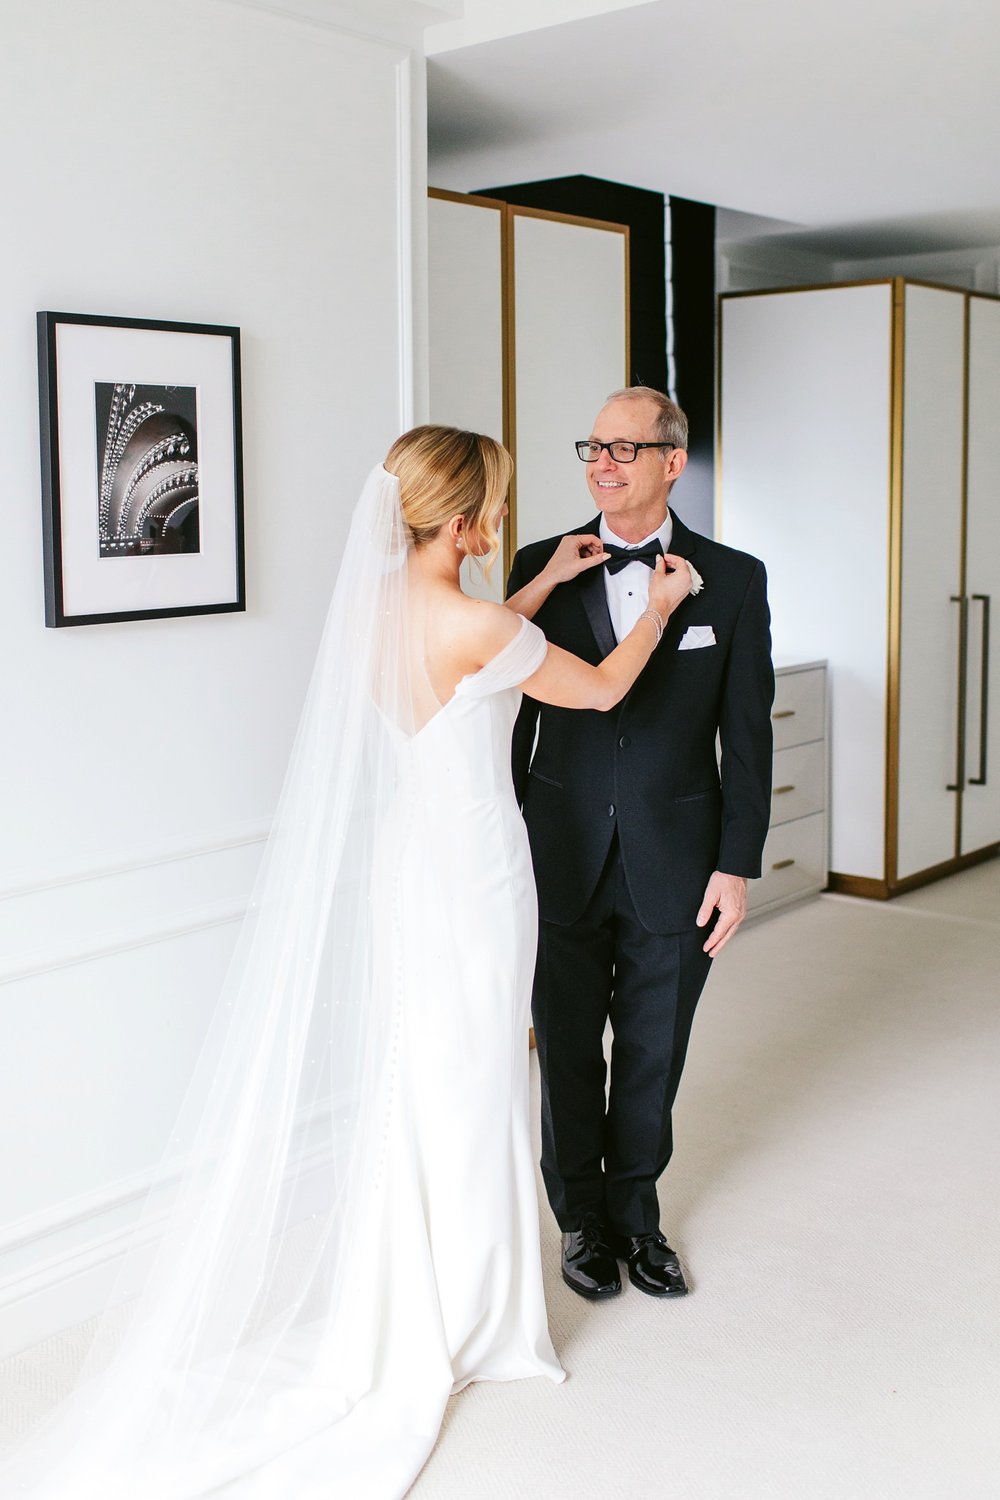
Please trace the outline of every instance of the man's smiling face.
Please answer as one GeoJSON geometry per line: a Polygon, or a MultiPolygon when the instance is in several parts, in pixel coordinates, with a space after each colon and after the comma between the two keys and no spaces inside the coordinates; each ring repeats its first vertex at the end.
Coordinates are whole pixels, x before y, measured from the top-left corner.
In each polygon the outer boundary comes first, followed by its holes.
{"type": "MultiPolygon", "coordinates": [[[[587,465],[587,479],[592,496],[614,532],[627,540],[638,540],[660,527],[666,515],[668,487],[683,467],[686,455],[682,449],[648,448],[639,450],[633,463],[615,463],[607,449],[602,449],[598,459],[587,465]]],[[[644,399],[619,399],[609,402],[599,413],[590,436],[603,443],[625,438],[637,442],[658,442],[657,422],[658,408],[654,402],[644,399]]]]}

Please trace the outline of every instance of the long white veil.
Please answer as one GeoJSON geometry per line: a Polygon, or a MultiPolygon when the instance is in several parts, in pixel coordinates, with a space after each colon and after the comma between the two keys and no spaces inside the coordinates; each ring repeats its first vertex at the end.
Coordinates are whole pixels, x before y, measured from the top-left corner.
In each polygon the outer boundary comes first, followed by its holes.
{"type": "Polygon", "coordinates": [[[381,1147],[391,1101],[391,1049],[399,999],[392,967],[377,936],[394,899],[391,869],[396,728],[408,728],[405,634],[408,542],[400,509],[398,480],[379,465],[370,475],[357,505],[275,818],[235,950],[197,1064],[77,1385],[66,1399],[0,1459],[0,1494],[34,1500],[190,1500],[252,1473],[255,1485],[233,1493],[292,1498],[268,1476],[268,1462],[337,1422],[365,1392],[372,1351],[357,1348],[350,1335],[352,1290],[347,1268],[379,1192],[381,1147]]]}

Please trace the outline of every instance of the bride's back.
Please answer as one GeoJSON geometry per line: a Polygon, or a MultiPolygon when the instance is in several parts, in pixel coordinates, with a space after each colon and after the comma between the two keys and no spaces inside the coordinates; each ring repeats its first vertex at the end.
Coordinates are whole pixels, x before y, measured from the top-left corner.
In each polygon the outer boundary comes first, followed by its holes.
{"type": "Polygon", "coordinates": [[[410,564],[406,612],[407,626],[404,656],[411,696],[414,730],[419,730],[451,700],[460,681],[483,665],[480,639],[482,603],[444,586],[421,579],[419,565],[410,564]]]}

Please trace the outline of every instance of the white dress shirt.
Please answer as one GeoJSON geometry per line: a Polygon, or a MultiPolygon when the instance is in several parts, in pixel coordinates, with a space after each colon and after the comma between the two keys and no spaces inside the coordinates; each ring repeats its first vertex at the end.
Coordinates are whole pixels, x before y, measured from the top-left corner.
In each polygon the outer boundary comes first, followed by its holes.
{"type": "MultiPolygon", "coordinates": [[[[626,565],[612,575],[605,567],[605,584],[610,615],[615,634],[619,642],[629,633],[648,605],[649,580],[651,571],[645,563],[637,562],[626,565]]],[[[602,514],[599,529],[600,540],[625,548],[641,547],[658,538],[665,554],[669,551],[672,534],[672,517],[669,508],[663,525],[640,542],[628,543],[615,534],[602,514]]]]}

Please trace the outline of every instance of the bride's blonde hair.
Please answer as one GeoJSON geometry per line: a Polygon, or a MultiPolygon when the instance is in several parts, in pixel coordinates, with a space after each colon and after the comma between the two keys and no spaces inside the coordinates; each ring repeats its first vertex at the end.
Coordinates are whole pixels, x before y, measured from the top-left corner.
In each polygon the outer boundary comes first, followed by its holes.
{"type": "Polygon", "coordinates": [[[500,552],[499,522],[512,471],[511,457],[501,445],[486,435],[428,423],[402,434],[391,447],[383,466],[399,478],[401,507],[415,547],[426,545],[453,516],[461,515],[465,524],[468,550],[473,551],[488,572],[500,552]]]}

